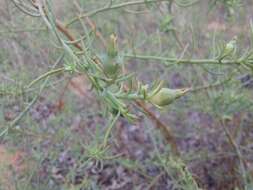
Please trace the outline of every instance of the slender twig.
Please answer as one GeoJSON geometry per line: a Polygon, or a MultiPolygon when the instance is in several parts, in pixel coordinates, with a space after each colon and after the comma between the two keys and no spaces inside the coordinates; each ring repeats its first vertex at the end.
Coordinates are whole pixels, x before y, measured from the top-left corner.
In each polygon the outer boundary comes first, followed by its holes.
{"type": "Polygon", "coordinates": [[[192,88],[188,91],[190,92],[194,92],[192,93],[200,91],[207,89],[215,88],[221,86],[230,81],[231,81],[234,74],[237,70],[234,70],[234,71],[230,73],[228,77],[221,81],[219,81],[215,83],[208,84],[203,86],[192,88]]]}
{"type": "MultiPolygon", "coordinates": [[[[96,25],[95,24],[89,17],[85,17],[85,19],[88,24],[91,28],[95,34],[102,43],[103,46],[106,47],[106,43],[107,44],[102,34],[96,29],[96,25]]],[[[82,10],[80,6],[76,0],[74,0],[74,4],[79,12],[80,12],[81,14],[82,10]]]]}
{"type": "Polygon", "coordinates": [[[13,29],[0,31],[0,34],[4,34],[17,33],[28,32],[41,31],[45,31],[48,29],[44,28],[27,28],[25,29],[13,29]]]}
{"type": "Polygon", "coordinates": [[[49,77],[49,76],[57,74],[62,72],[66,69],[64,68],[59,68],[57,69],[48,71],[48,72],[40,76],[34,80],[28,85],[27,86],[26,88],[30,88],[31,87],[37,83],[45,78],[49,77]]]}
{"type": "Polygon", "coordinates": [[[241,174],[243,179],[244,187],[246,187],[247,183],[247,174],[245,166],[247,165],[247,164],[241,152],[240,148],[237,144],[233,137],[227,128],[227,127],[224,123],[223,119],[221,119],[221,122],[220,122],[223,129],[232,147],[237,155],[237,157],[239,161],[239,165],[241,174]]]}
{"type": "Polygon", "coordinates": [[[73,36],[69,30],[67,30],[65,26],[58,20],[54,21],[56,22],[56,26],[58,30],[64,34],[69,40],[73,42],[73,44],[77,49],[82,50],[83,50],[83,49],[79,43],[74,41],[76,41],[76,40],[74,36],[73,36]]]}
{"type": "Polygon", "coordinates": [[[42,88],[43,90],[45,85],[48,81],[49,80],[45,80],[41,88],[39,93],[35,96],[25,109],[13,120],[8,128],[11,128],[15,126],[24,116],[30,109],[32,107],[39,97],[42,90],[42,88]]]}
{"type": "Polygon", "coordinates": [[[106,147],[108,144],[108,140],[109,136],[111,133],[113,127],[118,119],[120,115],[120,112],[118,112],[118,114],[110,121],[110,125],[108,126],[106,131],[105,134],[103,142],[103,147],[106,147]]]}
{"type": "MultiPolygon", "coordinates": [[[[182,59],[165,57],[149,55],[128,54],[127,54],[124,54],[125,57],[138,59],[145,60],[154,60],[159,61],[166,65],[171,65],[168,63],[175,64],[210,64],[227,65],[240,65],[243,63],[239,60],[226,60],[208,59],[182,59]]],[[[252,60],[250,63],[251,65],[253,62],[252,60]]]]}
{"type": "Polygon", "coordinates": [[[200,0],[196,0],[188,1],[188,2],[184,0],[180,0],[182,1],[175,1],[176,4],[181,7],[187,7],[192,6],[198,3],[199,1],[200,3],[200,0]]]}
{"type": "Polygon", "coordinates": [[[113,10],[129,6],[138,5],[149,3],[156,3],[164,1],[169,1],[167,0],[141,0],[137,1],[132,1],[118,4],[109,6],[106,6],[92,11],[85,14],[82,14],[77,17],[74,18],[65,25],[68,26],[69,26],[74,23],[81,18],[94,16],[95,15],[99,13],[108,11],[109,10],[113,10]]]}
{"type": "Polygon", "coordinates": [[[154,186],[158,183],[161,178],[162,177],[163,177],[165,173],[163,172],[162,172],[154,178],[146,189],[149,190],[155,189],[154,188],[154,186]]]}
{"type": "Polygon", "coordinates": [[[154,113],[147,108],[143,102],[139,101],[136,100],[135,102],[138,107],[142,108],[143,111],[148,115],[152,122],[153,121],[157,127],[161,132],[167,142],[171,145],[172,151],[175,155],[179,156],[180,154],[178,150],[176,140],[173,134],[172,129],[168,126],[167,126],[161,121],[157,117],[154,113]]]}
{"type": "MultiPolygon", "coordinates": [[[[41,80],[45,78],[46,78],[43,83],[38,93],[26,107],[10,124],[0,133],[0,137],[1,137],[7,133],[8,133],[9,129],[12,129],[25,115],[31,108],[36,102],[40,96],[42,92],[46,86],[49,80],[50,75],[48,74],[46,75],[42,75],[45,77],[41,77],[37,78],[40,80],[34,80],[37,81],[41,80]]],[[[59,62],[60,64],[60,62],[64,56],[65,55],[61,55],[56,61],[53,67],[54,68],[59,62]]],[[[51,71],[47,72],[50,73],[50,72],[51,71]]]]}
{"type": "Polygon", "coordinates": [[[31,12],[27,9],[31,9],[33,8],[26,5],[22,2],[23,3],[19,2],[14,1],[16,0],[11,0],[17,9],[18,9],[25,14],[35,17],[40,17],[40,15],[37,11],[36,13],[34,9],[33,11],[35,12],[31,12]]]}
{"type": "MultiPolygon", "coordinates": [[[[172,34],[174,37],[176,41],[182,50],[183,48],[184,50],[184,46],[178,34],[178,32],[175,28],[175,30],[171,30],[172,34]]],[[[174,0],[173,0],[169,2],[168,7],[169,14],[171,15],[173,14],[172,11],[172,7],[174,0]]],[[[171,20],[172,26],[176,25],[175,24],[174,21],[174,19],[171,20]]]]}

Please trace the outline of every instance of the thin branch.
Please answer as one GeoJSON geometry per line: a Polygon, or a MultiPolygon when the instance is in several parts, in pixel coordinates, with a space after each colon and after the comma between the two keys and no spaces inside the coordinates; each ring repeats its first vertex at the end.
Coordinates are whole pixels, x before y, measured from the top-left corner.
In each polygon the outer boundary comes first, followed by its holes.
{"type": "Polygon", "coordinates": [[[18,9],[25,14],[29,15],[30,16],[36,17],[40,17],[40,15],[38,12],[34,13],[36,12],[31,12],[27,9],[32,9],[32,7],[30,7],[24,4],[25,3],[16,2],[15,0],[11,0],[17,9],[18,9]]]}
{"type": "Polygon", "coordinates": [[[82,50],[83,50],[83,49],[79,43],[75,41],[77,40],[75,38],[68,29],[58,20],[54,21],[56,22],[56,26],[58,30],[64,34],[73,44],[77,49],[82,50]]]}
{"type": "MultiPolygon", "coordinates": [[[[46,78],[43,83],[38,93],[26,107],[10,124],[0,133],[0,137],[1,137],[7,133],[8,133],[9,129],[12,129],[25,115],[31,108],[36,102],[40,96],[42,92],[45,88],[49,80],[50,75],[46,75],[45,74],[46,78]]],[[[60,62],[64,56],[64,54],[60,56],[56,61],[53,67],[53,68],[57,66],[60,62]]],[[[43,78],[45,78],[44,76],[43,78]]]]}
{"type": "Polygon", "coordinates": [[[239,165],[241,174],[243,179],[244,187],[246,187],[247,183],[247,174],[245,166],[247,166],[247,164],[241,152],[240,148],[237,144],[233,137],[227,128],[226,124],[225,126],[223,119],[222,121],[222,118],[220,122],[223,129],[228,139],[228,140],[230,143],[236,154],[239,161],[239,165]]]}
{"type": "MultiPolygon", "coordinates": [[[[96,29],[96,25],[89,17],[85,17],[85,19],[88,24],[91,28],[95,34],[102,43],[103,47],[106,47],[106,43],[107,45],[106,41],[101,33],[96,29]]],[[[79,12],[80,12],[81,14],[82,10],[80,6],[77,2],[76,0],[74,2],[74,4],[79,12]]]]}
{"type": "Polygon", "coordinates": [[[31,87],[37,83],[45,78],[49,77],[49,76],[57,74],[62,72],[66,69],[64,68],[59,68],[57,69],[48,71],[48,72],[40,76],[31,82],[26,88],[30,88],[31,87]]]}
{"type": "Polygon", "coordinates": [[[117,9],[129,6],[138,5],[149,3],[156,3],[165,1],[169,1],[167,0],[141,0],[137,1],[132,1],[118,4],[114,5],[106,6],[92,11],[85,14],[81,14],[78,16],[74,18],[66,24],[67,27],[71,25],[77,21],[78,20],[85,17],[90,17],[102,12],[105,12],[109,10],[117,9]]]}
{"type": "Polygon", "coordinates": [[[149,110],[143,102],[139,101],[136,100],[135,102],[137,106],[138,106],[149,116],[150,120],[154,122],[157,127],[161,132],[161,133],[164,137],[167,142],[171,145],[172,151],[175,155],[179,156],[180,154],[177,147],[176,140],[174,136],[171,128],[167,126],[161,121],[157,117],[153,112],[149,110]]]}
{"type": "MultiPolygon", "coordinates": [[[[208,59],[182,59],[165,57],[149,55],[128,54],[127,54],[122,55],[129,58],[132,58],[146,60],[154,60],[158,61],[163,62],[163,64],[167,66],[173,64],[210,64],[227,65],[240,65],[243,63],[239,60],[226,60],[208,59]],[[172,64],[169,64],[170,63],[172,64]]],[[[253,64],[253,60],[248,63],[253,64]]]]}

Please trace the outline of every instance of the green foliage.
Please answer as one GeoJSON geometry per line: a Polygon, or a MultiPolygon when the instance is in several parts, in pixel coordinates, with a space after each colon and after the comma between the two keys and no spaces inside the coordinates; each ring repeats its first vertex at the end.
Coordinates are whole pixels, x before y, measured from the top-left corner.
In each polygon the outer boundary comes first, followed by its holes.
{"type": "MultiPolygon", "coordinates": [[[[58,189],[94,189],[99,188],[92,178],[85,176],[80,184],[74,186],[72,182],[79,164],[85,167],[92,163],[102,170],[105,162],[116,162],[132,171],[139,170],[145,176],[145,169],[140,168],[141,162],[121,158],[117,160],[118,155],[112,155],[111,146],[114,142],[113,130],[117,121],[122,120],[122,116],[130,123],[141,120],[141,116],[149,116],[160,129],[159,119],[154,115],[150,115],[149,110],[142,107],[142,103],[150,104],[158,108],[168,108],[168,112],[183,113],[186,109],[202,111],[218,118],[232,118],[237,112],[252,112],[252,104],[250,91],[245,89],[238,77],[245,74],[251,76],[253,69],[253,50],[250,46],[246,48],[241,38],[227,34],[225,42],[221,34],[210,34],[207,28],[200,28],[200,47],[196,46],[197,41],[192,27],[196,24],[188,16],[184,16],[185,7],[189,7],[193,10],[198,8],[199,0],[180,0],[170,1],[166,0],[108,1],[101,2],[85,1],[66,2],[66,10],[72,10],[74,6],[80,13],[73,15],[75,11],[66,11],[66,15],[60,19],[66,23],[61,23],[57,18],[54,1],[48,0],[40,2],[12,0],[15,7],[32,20],[24,22],[39,27],[38,31],[43,30],[30,41],[21,45],[26,49],[30,48],[33,53],[43,54],[45,49],[50,52],[47,62],[55,62],[47,65],[33,65],[32,69],[26,66],[28,78],[17,85],[7,83],[0,86],[0,97],[22,97],[26,100],[10,122],[3,121],[4,126],[0,128],[0,137],[3,141],[12,137],[14,143],[25,142],[28,147],[30,142],[41,145],[33,154],[35,160],[41,162],[46,158],[56,162],[61,148],[70,141],[70,148],[74,154],[78,164],[65,176],[66,182],[60,187],[50,180],[51,176],[43,181],[58,189]],[[47,121],[49,128],[40,125],[46,121],[33,121],[32,107],[44,96],[49,99],[56,94],[60,94],[60,98],[67,96],[68,100],[65,104],[64,113],[57,115],[57,102],[52,110],[54,116],[47,121]],[[83,75],[87,77],[92,93],[93,102],[84,108],[74,101],[78,98],[64,94],[69,85],[62,82],[77,75],[83,75]],[[105,124],[98,126],[94,136],[88,135],[84,137],[72,131],[72,121],[65,121],[79,114],[85,119],[91,116],[86,112],[91,112],[92,116],[99,114],[109,121],[105,124]],[[48,141],[54,145],[44,153],[42,149],[42,143],[48,141]],[[183,82],[176,84],[173,80],[176,73],[183,82]],[[44,49],[34,47],[35,42],[41,44],[44,49]],[[174,15],[171,6],[178,11],[178,15],[174,15]],[[186,23],[185,29],[180,25],[181,21],[186,23]],[[150,13],[148,17],[142,16],[144,12],[150,13]],[[74,103],[81,107],[76,110],[74,103]],[[89,25],[92,20],[97,24],[89,25]],[[169,31],[173,34],[168,37],[169,31]],[[59,89],[65,89],[63,93],[59,89]],[[119,15],[118,9],[122,10],[119,15]]],[[[164,153],[157,151],[159,159],[153,162],[165,171],[167,175],[172,177],[174,182],[179,189],[192,190],[200,189],[193,176],[182,159],[173,155],[167,155],[176,153],[169,150],[164,153]]],[[[228,18],[234,16],[242,6],[242,2],[238,0],[214,0],[209,2],[210,10],[215,12],[216,5],[223,5],[226,9],[228,18]]],[[[11,56],[5,50],[0,52],[0,61],[5,63],[5,57],[11,56]]],[[[31,190],[30,184],[32,175],[25,187],[31,190]]],[[[36,189],[45,189],[49,186],[44,184],[36,189]]],[[[86,96],[82,101],[90,102],[86,96]]],[[[161,136],[168,138],[162,130],[161,136]]],[[[187,135],[185,131],[181,131],[182,135],[187,135]]],[[[17,20],[22,23],[21,19],[17,16],[17,20]]],[[[8,103],[2,98],[1,102],[8,103]]],[[[20,188],[24,186],[21,181],[20,188]]],[[[159,143],[164,143],[159,138],[159,143]]]]}

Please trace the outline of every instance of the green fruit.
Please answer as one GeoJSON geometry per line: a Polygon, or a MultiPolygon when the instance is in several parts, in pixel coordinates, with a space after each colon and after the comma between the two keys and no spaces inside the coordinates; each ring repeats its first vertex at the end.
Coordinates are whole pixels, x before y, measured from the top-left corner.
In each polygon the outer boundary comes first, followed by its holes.
{"type": "Polygon", "coordinates": [[[232,40],[234,41],[230,41],[230,42],[226,44],[224,52],[224,54],[228,55],[233,52],[234,48],[235,50],[236,41],[232,40]]]}
{"type": "Polygon", "coordinates": [[[223,56],[224,57],[225,57],[233,53],[235,50],[236,49],[237,37],[234,37],[231,41],[227,43],[224,49],[223,56]]]}
{"type": "Polygon", "coordinates": [[[119,64],[114,63],[116,64],[114,64],[110,62],[106,63],[103,65],[104,72],[106,76],[110,78],[114,78],[118,75],[119,69],[119,64]]]}
{"type": "Polygon", "coordinates": [[[107,53],[110,58],[115,58],[118,54],[117,39],[117,38],[113,33],[110,37],[110,41],[109,39],[107,50],[107,53]]]}
{"type": "Polygon", "coordinates": [[[172,103],[175,100],[182,96],[187,92],[190,90],[188,89],[176,89],[162,88],[160,91],[151,97],[149,98],[149,102],[159,107],[163,107],[168,105],[172,103]]]}

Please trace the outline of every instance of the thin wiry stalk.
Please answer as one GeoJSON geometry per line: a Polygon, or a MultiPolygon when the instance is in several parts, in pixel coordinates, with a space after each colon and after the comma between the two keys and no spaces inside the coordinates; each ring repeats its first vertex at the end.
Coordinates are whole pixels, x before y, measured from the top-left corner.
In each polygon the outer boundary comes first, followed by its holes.
{"type": "MultiPolygon", "coordinates": [[[[17,125],[17,124],[31,108],[36,102],[40,96],[42,92],[45,88],[49,81],[49,79],[50,75],[46,75],[46,78],[40,88],[38,93],[26,107],[10,124],[0,133],[0,137],[1,137],[6,134],[7,134],[10,129],[13,129],[14,126],[17,125]]],[[[60,63],[64,56],[65,55],[61,55],[56,61],[53,67],[53,69],[60,63]]]]}
{"type": "Polygon", "coordinates": [[[28,85],[25,87],[28,89],[30,88],[42,80],[49,77],[49,76],[57,74],[62,72],[66,69],[64,68],[59,68],[57,69],[51,70],[40,76],[34,80],[28,85]]]}
{"type": "Polygon", "coordinates": [[[99,13],[105,12],[111,10],[113,10],[129,6],[138,5],[149,3],[156,3],[165,1],[169,1],[167,0],[142,0],[138,1],[132,1],[124,3],[120,3],[120,4],[106,6],[92,11],[85,14],[82,14],[77,17],[76,17],[69,21],[66,25],[67,27],[71,25],[80,19],[86,17],[90,17],[94,16],[99,13]]]}
{"type": "Polygon", "coordinates": [[[243,186],[246,190],[247,182],[247,175],[245,166],[248,164],[246,162],[242,155],[240,148],[237,144],[227,128],[227,126],[225,126],[223,118],[221,121],[221,125],[228,139],[228,140],[235,152],[239,161],[239,165],[241,176],[242,174],[243,182],[243,186]]]}
{"type": "Polygon", "coordinates": [[[40,17],[40,14],[35,10],[31,7],[27,5],[22,2],[19,1],[18,3],[16,0],[11,0],[17,9],[18,9],[22,12],[30,16],[36,17],[40,17]],[[33,10],[33,12],[29,11],[32,10],[33,10]],[[28,10],[29,9],[31,10],[28,10]]]}
{"type": "MultiPolygon", "coordinates": [[[[94,22],[88,17],[85,18],[85,19],[88,24],[92,30],[101,42],[104,48],[106,48],[107,44],[107,43],[102,34],[97,30],[96,31],[96,26],[94,22]]],[[[77,9],[81,15],[82,10],[80,6],[76,0],[74,0],[74,4],[77,9]]],[[[84,29],[84,23],[83,25],[82,19],[79,19],[80,22],[84,29]]]]}
{"type": "MultiPolygon", "coordinates": [[[[162,62],[162,64],[166,65],[177,64],[201,64],[199,65],[207,64],[211,64],[226,65],[230,66],[241,65],[242,63],[242,61],[238,60],[226,60],[208,59],[182,59],[165,57],[149,55],[130,54],[124,54],[125,57],[138,59],[145,60],[154,60],[162,62]]],[[[250,64],[253,64],[253,61],[249,61],[250,64]]]]}
{"type": "Polygon", "coordinates": [[[105,148],[108,144],[108,140],[109,136],[111,133],[113,127],[118,119],[120,115],[120,112],[118,112],[116,116],[115,115],[115,119],[114,117],[111,122],[110,123],[110,124],[107,128],[104,138],[103,143],[103,147],[105,148]]]}
{"type": "Polygon", "coordinates": [[[198,3],[199,2],[201,1],[199,0],[174,0],[174,1],[178,6],[183,7],[189,7],[194,5],[198,3]]]}
{"type": "Polygon", "coordinates": [[[17,33],[28,32],[41,31],[45,31],[48,29],[44,28],[27,28],[25,29],[11,29],[0,31],[0,34],[4,34],[17,33]]]}

